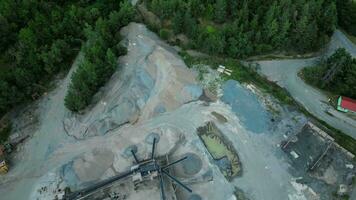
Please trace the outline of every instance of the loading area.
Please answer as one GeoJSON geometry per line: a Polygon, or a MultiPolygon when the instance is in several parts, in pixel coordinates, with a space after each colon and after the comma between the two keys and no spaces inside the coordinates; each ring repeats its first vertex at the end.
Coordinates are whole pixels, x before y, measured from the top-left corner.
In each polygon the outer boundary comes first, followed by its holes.
{"type": "Polygon", "coordinates": [[[344,198],[348,198],[355,182],[355,168],[354,155],[344,149],[334,142],[334,140],[326,134],[320,125],[316,126],[313,122],[309,121],[298,134],[292,135],[281,143],[281,148],[287,155],[291,164],[291,167],[296,179],[294,184],[305,187],[309,192],[311,198],[325,199],[344,198]]]}

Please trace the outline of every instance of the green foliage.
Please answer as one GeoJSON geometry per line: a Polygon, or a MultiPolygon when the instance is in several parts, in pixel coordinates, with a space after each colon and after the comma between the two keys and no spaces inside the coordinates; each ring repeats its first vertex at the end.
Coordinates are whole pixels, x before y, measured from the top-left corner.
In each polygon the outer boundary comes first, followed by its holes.
{"type": "MultiPolygon", "coordinates": [[[[352,0],[336,0],[337,13],[338,19],[338,24],[349,33],[355,36],[356,36],[356,1],[352,0]]],[[[327,12],[325,15],[328,14],[327,12]]]]}
{"type": "Polygon", "coordinates": [[[204,15],[203,15],[206,19],[211,20],[213,20],[214,16],[214,8],[212,4],[207,4],[205,8],[204,15]]]}
{"type": "Polygon", "coordinates": [[[1,127],[0,132],[0,144],[6,142],[8,138],[9,137],[11,132],[11,128],[12,128],[10,123],[8,123],[3,127],[1,127]]]}
{"type": "MultiPolygon", "coordinates": [[[[18,104],[32,99],[33,94],[40,94],[44,92],[44,89],[57,73],[68,69],[81,46],[82,41],[86,39],[86,32],[91,32],[84,27],[96,27],[95,32],[100,32],[100,37],[104,44],[98,44],[98,41],[93,41],[95,48],[88,52],[97,53],[101,53],[101,61],[108,56],[112,60],[112,53],[119,56],[127,51],[119,45],[112,46],[111,53],[106,52],[108,48],[106,43],[111,40],[119,41],[120,39],[118,28],[130,21],[135,13],[135,11],[128,1],[107,0],[99,1],[29,1],[21,0],[17,1],[9,0],[2,0],[0,3],[0,25],[1,29],[0,34],[0,42],[1,64],[5,63],[6,67],[0,66],[1,70],[0,77],[0,115],[5,113],[14,106],[18,104]],[[104,22],[111,12],[110,23],[104,22]]],[[[90,60],[91,63],[96,64],[96,61],[90,60]]],[[[100,66],[107,65],[103,61],[100,66]]]]}
{"type": "Polygon", "coordinates": [[[191,12],[194,17],[198,17],[202,15],[203,15],[203,10],[204,12],[205,8],[204,4],[201,4],[200,0],[190,0],[189,3],[189,7],[191,8],[191,12]]]}
{"type": "Polygon", "coordinates": [[[111,76],[116,69],[117,65],[117,58],[122,55],[126,54],[126,48],[119,44],[121,38],[118,34],[119,29],[129,23],[132,19],[134,15],[134,11],[128,2],[120,3],[120,10],[111,12],[108,18],[99,18],[96,22],[94,28],[90,26],[86,28],[85,33],[87,38],[87,42],[83,49],[84,51],[84,61],[79,66],[72,76],[72,81],[65,99],[65,106],[70,110],[76,112],[80,111],[86,108],[91,102],[92,97],[94,96],[100,87],[102,87],[111,76]]]}
{"type": "Polygon", "coordinates": [[[123,27],[121,26],[126,25],[130,22],[131,22],[134,17],[135,13],[135,9],[134,8],[129,1],[124,1],[120,2],[120,8],[118,13],[119,17],[118,23],[117,26],[119,27],[123,27]]]}
{"type": "MultiPolygon", "coordinates": [[[[94,26],[98,18],[106,18],[113,10],[118,10],[116,14],[120,20],[116,23],[101,27],[103,33],[108,29],[112,32],[117,33],[121,24],[126,24],[134,14],[134,10],[130,5],[128,1],[107,0],[99,1],[51,1],[1,0],[0,5],[0,48],[1,60],[0,65],[5,63],[6,67],[0,66],[1,71],[0,76],[0,115],[4,114],[14,106],[20,103],[31,100],[33,94],[41,94],[48,83],[56,73],[66,70],[70,67],[71,63],[81,46],[82,41],[85,39],[84,28],[87,26],[94,26]]],[[[116,53],[121,52],[126,52],[121,47],[115,46],[112,51],[116,53]]],[[[106,36],[114,37],[119,40],[118,35],[109,34],[106,36]]]]}
{"type": "Polygon", "coordinates": [[[90,103],[89,100],[94,93],[95,89],[96,89],[95,85],[97,80],[97,77],[95,72],[95,68],[94,64],[88,61],[84,61],[79,67],[77,71],[73,74],[72,79],[72,81],[67,94],[65,98],[65,106],[69,109],[76,112],[83,109],[90,103]]]}
{"type": "Polygon", "coordinates": [[[212,26],[208,25],[205,27],[207,33],[209,34],[213,34],[216,33],[217,30],[215,30],[217,29],[212,26]]]}
{"type": "Polygon", "coordinates": [[[181,33],[184,29],[184,13],[182,12],[177,12],[174,16],[172,20],[173,29],[174,33],[179,34],[177,33],[181,33]]]}
{"type": "Polygon", "coordinates": [[[46,51],[41,52],[41,58],[44,63],[44,70],[49,74],[54,74],[61,70],[63,70],[66,68],[65,63],[64,61],[66,57],[70,57],[71,53],[72,54],[70,45],[64,40],[60,39],[58,39],[53,42],[50,48],[46,51]]]}
{"type": "Polygon", "coordinates": [[[197,33],[197,22],[195,18],[194,19],[190,11],[188,11],[190,10],[186,11],[184,15],[183,32],[187,34],[190,37],[195,37],[197,33]]]}
{"type": "Polygon", "coordinates": [[[342,95],[347,96],[352,98],[356,98],[356,59],[353,59],[349,53],[345,49],[337,49],[335,53],[329,57],[326,61],[321,61],[319,65],[314,67],[308,67],[303,69],[302,72],[303,78],[309,83],[315,86],[333,93],[342,95]],[[333,76],[325,76],[328,74],[333,74],[333,76]]]}
{"type": "Polygon", "coordinates": [[[227,16],[227,1],[225,0],[217,0],[214,6],[214,10],[215,20],[216,22],[221,23],[225,21],[227,16]]]}
{"type": "Polygon", "coordinates": [[[163,19],[167,18],[177,9],[179,9],[180,5],[180,0],[152,0],[150,4],[150,8],[161,18],[163,19]]]}
{"type": "Polygon", "coordinates": [[[165,40],[169,39],[170,35],[170,33],[168,29],[164,29],[164,28],[160,30],[159,33],[160,37],[165,40]]]}
{"type": "Polygon", "coordinates": [[[147,0],[149,8],[155,13],[162,18],[171,20],[172,25],[164,28],[172,28],[176,34],[183,33],[187,35],[194,47],[211,54],[221,54],[228,55],[235,58],[241,58],[254,55],[276,52],[299,53],[305,53],[317,50],[323,46],[328,40],[335,28],[337,19],[335,2],[330,0],[257,0],[245,1],[223,0],[194,0],[192,1],[180,0],[169,1],[165,0],[147,0]],[[208,30],[216,30],[217,33],[212,33],[208,30]],[[215,50],[212,45],[217,45],[215,50]]]}

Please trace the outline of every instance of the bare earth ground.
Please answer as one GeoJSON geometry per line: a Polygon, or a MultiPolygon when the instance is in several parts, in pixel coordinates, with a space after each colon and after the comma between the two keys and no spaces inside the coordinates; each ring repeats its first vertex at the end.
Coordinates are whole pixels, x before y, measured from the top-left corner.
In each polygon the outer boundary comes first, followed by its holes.
{"type": "MultiPolygon", "coordinates": [[[[251,199],[264,200],[308,199],[303,188],[299,187],[291,173],[289,163],[279,147],[280,142],[288,132],[298,132],[305,122],[305,118],[297,113],[276,105],[279,114],[270,114],[262,97],[258,92],[241,87],[237,82],[232,82],[232,90],[237,92],[230,99],[229,105],[219,100],[209,104],[198,99],[202,93],[202,88],[195,79],[195,73],[187,68],[175,50],[163,42],[141,24],[132,23],[122,30],[128,50],[128,55],[118,59],[123,67],[116,72],[110,81],[97,96],[97,102],[81,116],[74,115],[65,109],[63,101],[71,76],[82,56],[79,55],[70,72],[65,79],[59,82],[57,88],[38,102],[40,108],[39,127],[18,154],[18,158],[8,174],[2,177],[0,184],[1,200],[54,199],[53,190],[67,186],[80,189],[85,183],[100,180],[126,170],[132,163],[132,158],[126,155],[125,151],[132,145],[137,145],[139,157],[144,158],[150,151],[151,146],[145,141],[151,132],[159,134],[160,138],[157,148],[158,155],[171,153],[175,159],[186,153],[193,153],[199,156],[202,161],[202,169],[191,178],[198,179],[207,174],[212,174],[213,181],[203,179],[198,183],[188,179],[188,185],[204,199],[220,200],[233,199],[234,186],[242,189],[251,199]],[[241,160],[243,171],[242,176],[228,182],[214,163],[196,133],[196,129],[209,121],[214,121],[226,137],[231,141],[241,160]],[[220,122],[212,113],[218,113],[228,119],[226,123],[220,122]],[[267,115],[263,115],[247,112],[256,108],[267,115]],[[257,122],[255,126],[263,125],[254,131],[250,126],[257,122]],[[39,192],[40,187],[48,187],[47,191],[39,192]],[[273,116],[275,122],[270,122],[273,116]]],[[[158,188],[152,190],[133,193],[127,199],[158,199],[159,193],[158,188]]],[[[225,91],[225,96],[231,93],[230,88],[225,91]]]]}

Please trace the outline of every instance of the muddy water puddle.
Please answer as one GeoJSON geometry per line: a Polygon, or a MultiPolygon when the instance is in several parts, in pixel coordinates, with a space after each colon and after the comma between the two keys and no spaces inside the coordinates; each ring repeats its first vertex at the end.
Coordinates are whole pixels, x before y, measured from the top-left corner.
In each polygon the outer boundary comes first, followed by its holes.
{"type": "Polygon", "coordinates": [[[197,130],[199,136],[206,148],[214,160],[214,164],[216,164],[227,179],[230,181],[241,173],[241,164],[238,155],[236,151],[233,147],[230,141],[227,140],[213,122],[208,122],[205,126],[199,127],[197,130]]]}

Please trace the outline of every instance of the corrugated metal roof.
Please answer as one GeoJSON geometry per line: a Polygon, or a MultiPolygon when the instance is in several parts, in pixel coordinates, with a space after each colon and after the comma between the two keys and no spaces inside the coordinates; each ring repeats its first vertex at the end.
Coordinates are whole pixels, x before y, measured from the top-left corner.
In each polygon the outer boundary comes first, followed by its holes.
{"type": "Polygon", "coordinates": [[[341,106],[343,108],[356,112],[356,100],[346,97],[342,97],[341,106]]]}

